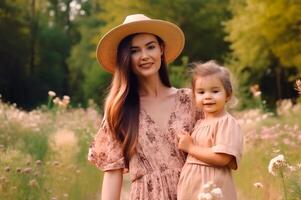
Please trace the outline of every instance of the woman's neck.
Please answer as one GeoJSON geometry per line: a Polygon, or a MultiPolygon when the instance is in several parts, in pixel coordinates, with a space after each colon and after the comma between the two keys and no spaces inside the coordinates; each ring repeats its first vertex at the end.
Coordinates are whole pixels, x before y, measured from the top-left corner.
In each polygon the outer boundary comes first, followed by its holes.
{"type": "Polygon", "coordinates": [[[149,78],[139,79],[139,93],[141,97],[151,97],[158,98],[166,95],[170,88],[164,85],[160,79],[159,76],[155,76],[149,78]]]}

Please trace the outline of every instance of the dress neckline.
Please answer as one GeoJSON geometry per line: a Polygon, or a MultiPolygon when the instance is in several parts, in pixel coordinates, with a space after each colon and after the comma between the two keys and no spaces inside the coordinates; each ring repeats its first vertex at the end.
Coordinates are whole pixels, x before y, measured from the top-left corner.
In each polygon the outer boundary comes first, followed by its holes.
{"type": "Polygon", "coordinates": [[[163,127],[161,127],[157,121],[148,113],[146,109],[142,108],[142,107],[140,108],[142,113],[144,113],[144,115],[150,119],[156,128],[162,132],[167,132],[169,128],[169,122],[171,119],[173,114],[176,110],[178,102],[179,93],[180,89],[174,88],[177,90],[174,95],[175,95],[175,96],[172,108],[169,113],[168,118],[167,116],[167,120],[164,124],[166,125],[163,127]]]}

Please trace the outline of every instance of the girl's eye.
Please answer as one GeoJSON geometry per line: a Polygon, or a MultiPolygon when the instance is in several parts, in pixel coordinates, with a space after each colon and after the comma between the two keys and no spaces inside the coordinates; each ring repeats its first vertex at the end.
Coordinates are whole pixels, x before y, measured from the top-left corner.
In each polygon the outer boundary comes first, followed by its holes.
{"type": "Polygon", "coordinates": [[[199,91],[196,93],[200,94],[204,94],[204,91],[199,91]]]}
{"type": "Polygon", "coordinates": [[[214,90],[213,93],[218,93],[219,91],[218,90],[214,90]]]}

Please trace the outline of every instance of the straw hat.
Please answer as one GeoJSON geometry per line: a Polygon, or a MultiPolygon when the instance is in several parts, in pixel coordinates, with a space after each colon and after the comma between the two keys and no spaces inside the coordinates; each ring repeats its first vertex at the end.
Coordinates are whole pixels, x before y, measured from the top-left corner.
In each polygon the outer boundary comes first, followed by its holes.
{"type": "Polygon", "coordinates": [[[152,19],[142,14],[136,14],[127,16],[123,23],[112,29],[103,36],[100,40],[97,47],[96,55],[98,61],[104,69],[114,74],[114,69],[116,65],[117,51],[118,46],[122,39],[129,35],[137,33],[150,33],[160,37],[164,42],[165,46],[165,50],[164,50],[166,62],[169,63],[176,59],[179,55],[183,49],[185,40],[184,35],[181,29],[176,25],[167,21],[152,19]]]}

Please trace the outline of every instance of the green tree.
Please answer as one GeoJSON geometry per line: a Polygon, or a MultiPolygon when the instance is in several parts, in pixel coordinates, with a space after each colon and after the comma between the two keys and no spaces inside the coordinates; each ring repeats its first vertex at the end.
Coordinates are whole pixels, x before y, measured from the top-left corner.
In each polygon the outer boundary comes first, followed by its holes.
{"type": "Polygon", "coordinates": [[[27,6],[26,1],[18,1],[18,5],[13,2],[4,0],[0,2],[0,70],[0,93],[5,101],[16,102],[22,102],[26,101],[29,97],[26,92],[27,88],[26,80],[28,76],[29,72],[28,58],[29,56],[29,45],[30,31],[25,20],[26,14],[23,7],[27,6]]]}
{"type": "Polygon", "coordinates": [[[232,69],[239,78],[245,98],[249,95],[247,89],[251,84],[259,83],[264,97],[272,107],[276,100],[293,96],[293,81],[300,72],[301,66],[300,57],[301,59],[301,40],[300,35],[301,25],[300,21],[301,11],[301,2],[292,0],[268,0],[264,1],[256,0],[244,0],[236,1],[232,0],[230,8],[233,16],[229,21],[225,23],[225,28],[228,34],[226,40],[231,42],[231,54],[229,58],[229,62],[232,69]]]}
{"type": "Polygon", "coordinates": [[[101,105],[103,101],[105,96],[105,92],[109,84],[111,78],[110,74],[102,70],[97,62],[96,57],[95,51],[97,43],[99,39],[99,29],[105,25],[105,22],[98,16],[102,11],[101,3],[95,0],[87,2],[84,6],[86,13],[85,17],[79,18],[76,22],[79,27],[80,39],[78,43],[73,46],[68,62],[70,74],[70,89],[73,100],[78,103],[82,103],[85,107],[87,104],[89,99],[94,99],[98,105],[101,105]]]}

